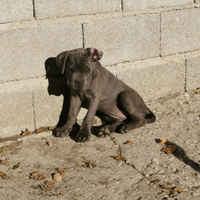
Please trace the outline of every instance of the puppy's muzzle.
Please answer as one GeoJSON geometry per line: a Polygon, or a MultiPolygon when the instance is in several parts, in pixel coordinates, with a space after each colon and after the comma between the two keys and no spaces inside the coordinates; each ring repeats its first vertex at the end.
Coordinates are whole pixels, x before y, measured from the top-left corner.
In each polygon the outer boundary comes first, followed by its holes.
{"type": "Polygon", "coordinates": [[[77,80],[74,81],[76,87],[80,88],[81,87],[83,86],[84,81],[82,80],[83,81],[77,80]]]}

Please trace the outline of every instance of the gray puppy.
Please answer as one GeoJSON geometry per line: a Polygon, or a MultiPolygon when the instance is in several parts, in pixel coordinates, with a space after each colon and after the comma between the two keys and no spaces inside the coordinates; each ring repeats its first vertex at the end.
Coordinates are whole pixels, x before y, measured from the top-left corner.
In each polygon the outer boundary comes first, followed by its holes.
{"type": "Polygon", "coordinates": [[[102,57],[103,53],[95,48],[82,48],[60,53],[56,58],[56,62],[62,73],[66,75],[67,84],[71,92],[70,95],[70,106],[68,116],[65,124],[54,131],[54,135],[58,137],[68,136],[73,126],[76,122],[77,116],[81,107],[88,109],[88,111],[83,121],[82,127],[76,138],[76,142],[84,142],[89,140],[94,116],[96,115],[102,120],[103,124],[100,128],[100,131],[104,133],[111,133],[117,130],[122,133],[126,133],[133,129],[141,127],[148,123],[153,123],[156,119],[154,114],[148,109],[140,95],[138,93],[116,77],[101,65],[99,61],[102,57]]]}

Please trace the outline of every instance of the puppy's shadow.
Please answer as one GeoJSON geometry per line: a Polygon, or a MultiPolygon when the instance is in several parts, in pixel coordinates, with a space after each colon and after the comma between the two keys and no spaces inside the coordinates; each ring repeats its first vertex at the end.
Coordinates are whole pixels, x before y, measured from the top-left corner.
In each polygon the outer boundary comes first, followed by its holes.
{"type": "MultiPolygon", "coordinates": [[[[167,146],[172,146],[176,147],[175,151],[171,153],[173,154],[173,155],[181,161],[185,163],[187,165],[188,165],[195,170],[195,171],[200,172],[200,164],[194,161],[188,157],[184,149],[176,144],[169,141],[168,141],[166,145],[167,146]]],[[[162,140],[159,139],[155,139],[155,142],[158,143],[162,140]]]]}
{"type": "Polygon", "coordinates": [[[48,88],[47,88],[49,95],[53,95],[58,96],[62,95],[63,97],[63,101],[62,110],[60,115],[59,120],[56,126],[59,127],[61,127],[66,121],[69,110],[70,100],[70,90],[67,85],[67,81],[65,75],[62,75],[60,70],[56,63],[56,61],[55,57],[49,57],[45,62],[46,77],[48,80],[48,88]]]}

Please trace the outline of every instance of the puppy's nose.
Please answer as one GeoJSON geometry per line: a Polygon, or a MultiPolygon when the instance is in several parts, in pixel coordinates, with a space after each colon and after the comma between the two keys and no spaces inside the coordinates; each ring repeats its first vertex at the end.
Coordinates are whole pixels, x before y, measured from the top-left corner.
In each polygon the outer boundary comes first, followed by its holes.
{"type": "Polygon", "coordinates": [[[78,86],[81,86],[83,83],[83,81],[81,81],[77,80],[79,81],[75,80],[75,84],[78,86]]]}

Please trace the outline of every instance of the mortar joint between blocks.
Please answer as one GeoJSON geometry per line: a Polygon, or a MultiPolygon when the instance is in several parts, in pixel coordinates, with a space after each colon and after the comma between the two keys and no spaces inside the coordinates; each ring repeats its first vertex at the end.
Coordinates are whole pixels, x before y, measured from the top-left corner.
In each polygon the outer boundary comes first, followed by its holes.
{"type": "Polygon", "coordinates": [[[36,20],[36,13],[35,4],[35,0],[33,0],[33,16],[36,20]]]}
{"type": "Polygon", "coordinates": [[[84,24],[83,23],[81,24],[82,30],[82,44],[83,48],[85,48],[85,44],[84,33],[84,24]]]}
{"type": "Polygon", "coordinates": [[[34,130],[36,130],[36,120],[35,111],[35,107],[34,102],[35,104],[34,99],[34,93],[32,90],[32,104],[33,118],[34,126],[34,130]]]}

